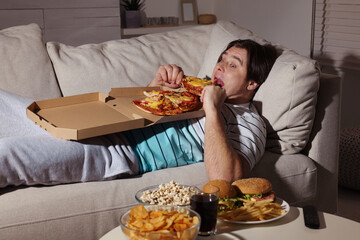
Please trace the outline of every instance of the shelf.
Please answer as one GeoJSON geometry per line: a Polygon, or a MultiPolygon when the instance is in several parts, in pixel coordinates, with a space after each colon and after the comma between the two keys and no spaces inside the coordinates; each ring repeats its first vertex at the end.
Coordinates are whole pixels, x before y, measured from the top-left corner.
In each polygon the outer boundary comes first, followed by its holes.
{"type": "Polygon", "coordinates": [[[162,26],[160,25],[158,26],[154,26],[135,28],[122,28],[121,31],[122,36],[142,35],[147,34],[163,32],[181,29],[183,28],[187,28],[196,25],[166,25],[162,26]]]}

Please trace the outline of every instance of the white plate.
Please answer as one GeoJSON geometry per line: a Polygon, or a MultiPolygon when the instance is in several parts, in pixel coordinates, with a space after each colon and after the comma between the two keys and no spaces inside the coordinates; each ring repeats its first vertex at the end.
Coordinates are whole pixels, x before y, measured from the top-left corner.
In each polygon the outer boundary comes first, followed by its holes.
{"type": "Polygon", "coordinates": [[[281,206],[282,210],[285,210],[285,212],[280,215],[280,216],[266,220],[260,221],[239,221],[223,219],[219,218],[222,221],[231,223],[244,224],[259,224],[271,222],[279,219],[283,217],[288,214],[290,210],[290,206],[289,205],[286,201],[281,199],[277,197],[275,202],[279,203],[281,206]]]}

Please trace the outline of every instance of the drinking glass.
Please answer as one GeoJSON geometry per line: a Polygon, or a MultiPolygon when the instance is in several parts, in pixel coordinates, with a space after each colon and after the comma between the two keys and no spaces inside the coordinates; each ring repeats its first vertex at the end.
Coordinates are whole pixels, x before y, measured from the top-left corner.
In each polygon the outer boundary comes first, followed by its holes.
{"type": "Polygon", "coordinates": [[[190,205],[191,209],[195,211],[200,215],[201,219],[199,235],[203,236],[207,236],[212,235],[216,233],[217,213],[217,209],[219,197],[219,188],[215,186],[211,185],[204,193],[204,191],[193,194],[190,199],[190,205]]]}

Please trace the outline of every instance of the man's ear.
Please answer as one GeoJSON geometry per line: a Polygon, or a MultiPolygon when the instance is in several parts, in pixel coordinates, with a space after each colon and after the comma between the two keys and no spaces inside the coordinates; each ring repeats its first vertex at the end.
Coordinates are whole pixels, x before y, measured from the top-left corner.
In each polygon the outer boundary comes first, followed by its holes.
{"type": "Polygon", "coordinates": [[[253,91],[260,85],[253,80],[249,80],[251,81],[248,81],[247,90],[252,91],[253,91]]]}

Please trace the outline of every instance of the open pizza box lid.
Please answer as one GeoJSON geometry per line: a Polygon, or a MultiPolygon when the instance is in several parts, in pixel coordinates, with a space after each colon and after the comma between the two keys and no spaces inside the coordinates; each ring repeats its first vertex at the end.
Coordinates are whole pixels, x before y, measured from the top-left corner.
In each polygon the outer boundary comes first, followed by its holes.
{"type": "Polygon", "coordinates": [[[160,116],[145,112],[140,109],[133,104],[132,100],[140,99],[145,97],[142,91],[161,90],[165,88],[160,87],[130,87],[126,88],[112,88],[109,95],[99,92],[71,96],[38,101],[32,103],[26,108],[27,117],[33,121],[38,125],[56,137],[69,140],[79,140],[109,134],[149,126],[155,124],[204,116],[204,112],[202,109],[171,116],[160,116]]]}

